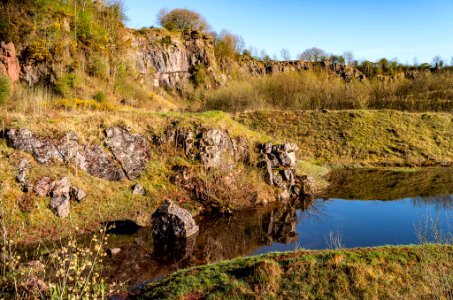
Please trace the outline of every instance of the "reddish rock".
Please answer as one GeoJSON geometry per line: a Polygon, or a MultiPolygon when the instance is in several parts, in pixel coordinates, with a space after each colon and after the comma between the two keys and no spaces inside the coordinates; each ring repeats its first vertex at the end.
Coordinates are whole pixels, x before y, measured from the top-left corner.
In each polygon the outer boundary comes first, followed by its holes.
{"type": "Polygon", "coordinates": [[[1,69],[3,69],[11,80],[13,82],[18,81],[20,76],[20,69],[19,62],[16,55],[16,50],[14,45],[12,42],[8,43],[0,42],[0,63],[4,65],[1,69]]]}

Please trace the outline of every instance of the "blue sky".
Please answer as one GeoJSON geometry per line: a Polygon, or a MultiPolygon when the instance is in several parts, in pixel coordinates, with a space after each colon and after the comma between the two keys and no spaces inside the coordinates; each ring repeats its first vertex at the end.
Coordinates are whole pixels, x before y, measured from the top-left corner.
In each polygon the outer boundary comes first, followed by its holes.
{"type": "Polygon", "coordinates": [[[185,8],[195,10],[204,16],[215,31],[226,29],[243,37],[248,46],[253,46],[259,50],[263,49],[270,55],[279,55],[282,48],[288,48],[293,57],[308,48],[315,46],[331,53],[340,54],[345,51],[352,51],[356,58],[375,60],[382,57],[397,58],[403,63],[412,63],[415,56],[419,62],[430,62],[435,55],[441,55],[448,64],[453,56],[453,0],[380,0],[320,1],[290,0],[123,0],[129,20],[128,25],[135,28],[146,26],[157,25],[156,16],[160,8],[185,8]]]}

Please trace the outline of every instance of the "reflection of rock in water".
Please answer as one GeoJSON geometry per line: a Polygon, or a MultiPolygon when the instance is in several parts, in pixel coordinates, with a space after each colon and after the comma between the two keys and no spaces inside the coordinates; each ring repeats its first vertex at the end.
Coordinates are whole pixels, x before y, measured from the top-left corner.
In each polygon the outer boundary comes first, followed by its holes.
{"type": "Polygon", "coordinates": [[[157,261],[162,264],[174,264],[186,260],[190,260],[193,253],[194,247],[196,242],[197,234],[195,234],[187,238],[171,239],[162,240],[164,239],[155,240],[154,245],[153,258],[157,261]]]}
{"type": "Polygon", "coordinates": [[[284,201],[281,206],[279,206],[265,215],[264,221],[262,225],[267,234],[264,241],[266,245],[270,245],[274,242],[283,243],[283,244],[292,243],[298,240],[298,235],[296,231],[297,219],[296,209],[307,210],[311,203],[310,199],[298,198],[290,201],[284,201]]]}

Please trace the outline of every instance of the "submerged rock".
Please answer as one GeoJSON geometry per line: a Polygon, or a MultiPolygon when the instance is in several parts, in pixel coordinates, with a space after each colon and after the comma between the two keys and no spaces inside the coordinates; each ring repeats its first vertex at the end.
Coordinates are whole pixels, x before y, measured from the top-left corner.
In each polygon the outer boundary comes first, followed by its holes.
{"type": "Polygon", "coordinates": [[[158,240],[160,239],[164,240],[179,239],[184,239],[196,234],[199,230],[199,228],[196,224],[190,212],[178,206],[169,200],[166,200],[152,215],[152,224],[153,237],[158,240]]]}

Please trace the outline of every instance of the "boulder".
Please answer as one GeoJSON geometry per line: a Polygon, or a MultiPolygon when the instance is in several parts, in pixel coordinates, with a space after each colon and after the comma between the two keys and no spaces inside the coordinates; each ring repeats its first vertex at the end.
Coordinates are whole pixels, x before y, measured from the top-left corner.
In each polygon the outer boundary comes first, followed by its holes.
{"type": "Polygon", "coordinates": [[[115,256],[119,254],[121,252],[121,248],[108,248],[106,251],[107,255],[111,256],[115,256]]]}
{"type": "Polygon", "coordinates": [[[70,210],[70,183],[67,177],[63,177],[61,180],[56,181],[53,189],[50,194],[51,198],[50,204],[50,208],[54,211],[56,215],[62,218],[66,218],[69,214],[70,210]]]}
{"type": "Polygon", "coordinates": [[[70,196],[71,200],[74,200],[79,202],[83,200],[87,196],[85,192],[81,189],[75,186],[71,186],[70,189],[70,196]]]}
{"type": "Polygon", "coordinates": [[[199,229],[189,211],[181,208],[169,200],[167,200],[152,214],[152,230],[154,239],[159,240],[166,240],[185,239],[198,233],[199,229]]]}
{"type": "Polygon", "coordinates": [[[149,148],[148,143],[145,137],[137,134],[132,134],[126,129],[119,127],[112,127],[105,130],[105,136],[106,134],[105,142],[115,157],[120,163],[127,177],[131,180],[138,178],[145,169],[149,159],[149,148]]]}
{"type": "Polygon", "coordinates": [[[136,184],[132,187],[132,194],[137,195],[145,195],[146,191],[142,184],[138,183],[136,184]]]}
{"type": "Polygon", "coordinates": [[[53,188],[55,184],[49,177],[43,177],[35,183],[33,191],[40,197],[44,197],[48,195],[53,188]]]}

